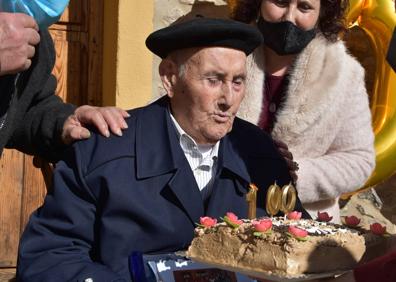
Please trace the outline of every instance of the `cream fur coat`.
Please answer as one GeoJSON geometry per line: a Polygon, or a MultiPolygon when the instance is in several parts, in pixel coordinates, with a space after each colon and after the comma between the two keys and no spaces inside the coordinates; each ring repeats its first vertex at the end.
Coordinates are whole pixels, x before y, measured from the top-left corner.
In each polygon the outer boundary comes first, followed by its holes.
{"type": "MultiPolygon", "coordinates": [[[[298,57],[290,73],[290,81],[283,107],[277,113],[272,136],[286,143],[299,165],[297,187],[300,198],[306,209],[315,218],[318,211],[326,211],[334,217],[333,222],[339,222],[339,215],[338,198],[342,193],[354,191],[362,185],[370,175],[375,166],[374,137],[371,125],[371,116],[364,81],[364,70],[357,61],[348,54],[342,42],[330,43],[321,36],[317,36],[304,50],[298,57]]],[[[248,74],[246,95],[241,105],[238,116],[257,125],[261,109],[264,78],[262,49],[258,48],[248,59],[248,74]]]]}

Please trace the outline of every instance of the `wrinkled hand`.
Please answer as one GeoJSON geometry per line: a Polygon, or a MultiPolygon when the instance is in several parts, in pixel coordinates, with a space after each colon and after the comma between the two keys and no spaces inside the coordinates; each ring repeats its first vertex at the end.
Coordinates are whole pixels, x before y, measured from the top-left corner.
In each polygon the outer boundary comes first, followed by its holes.
{"type": "Polygon", "coordinates": [[[298,178],[297,173],[296,173],[299,167],[298,166],[297,162],[294,161],[292,153],[290,152],[287,145],[283,142],[279,140],[275,140],[274,138],[274,142],[281,154],[285,159],[287,163],[289,170],[289,172],[294,182],[296,182],[298,178]]]}
{"type": "Polygon", "coordinates": [[[126,129],[128,126],[124,119],[130,116],[126,111],[116,107],[97,107],[85,105],[79,107],[75,110],[74,114],[68,117],[63,126],[62,138],[63,144],[69,144],[73,141],[90,138],[90,131],[83,126],[91,125],[95,126],[103,136],[109,137],[110,135],[109,127],[111,132],[119,136],[122,136],[122,129],[126,129]]]}
{"type": "Polygon", "coordinates": [[[35,47],[40,41],[40,36],[38,32],[39,28],[35,20],[28,15],[16,13],[0,13],[0,75],[12,74],[26,70],[30,67],[32,62],[31,60],[35,53],[35,47]]]}

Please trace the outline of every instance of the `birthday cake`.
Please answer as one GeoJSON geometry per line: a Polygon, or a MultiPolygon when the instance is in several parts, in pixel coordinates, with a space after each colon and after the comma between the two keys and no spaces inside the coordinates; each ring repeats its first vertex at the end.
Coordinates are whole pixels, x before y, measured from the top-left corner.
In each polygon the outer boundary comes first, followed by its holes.
{"type": "Polygon", "coordinates": [[[239,220],[233,213],[228,213],[220,224],[214,219],[207,217],[201,218],[201,223],[195,230],[196,235],[187,252],[187,256],[196,261],[248,271],[263,271],[275,274],[297,276],[301,274],[320,273],[351,269],[360,261],[365,251],[365,242],[363,236],[356,231],[343,226],[330,223],[306,219],[290,220],[285,217],[265,218],[254,220],[239,220]]]}

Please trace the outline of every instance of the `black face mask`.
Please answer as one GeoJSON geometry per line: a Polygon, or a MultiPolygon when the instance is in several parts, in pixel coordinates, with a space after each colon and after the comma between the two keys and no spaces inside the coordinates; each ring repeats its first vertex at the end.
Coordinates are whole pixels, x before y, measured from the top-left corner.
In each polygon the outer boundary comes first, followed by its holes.
{"type": "Polygon", "coordinates": [[[273,50],[279,55],[283,55],[296,54],[300,53],[311,41],[315,37],[316,33],[316,28],[307,31],[303,30],[292,23],[288,21],[276,22],[269,22],[260,17],[257,24],[258,28],[263,35],[264,39],[264,44],[273,50]]]}

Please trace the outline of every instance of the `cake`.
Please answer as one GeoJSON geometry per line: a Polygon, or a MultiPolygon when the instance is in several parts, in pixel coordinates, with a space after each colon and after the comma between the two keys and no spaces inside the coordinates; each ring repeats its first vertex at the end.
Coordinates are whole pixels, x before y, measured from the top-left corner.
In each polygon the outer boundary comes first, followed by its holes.
{"type": "Polygon", "coordinates": [[[195,230],[195,236],[187,252],[187,256],[195,261],[212,264],[238,270],[242,269],[247,271],[262,272],[262,271],[278,275],[289,276],[296,276],[304,274],[330,272],[351,269],[359,262],[365,251],[365,240],[359,232],[340,225],[307,219],[290,220],[285,217],[265,218],[258,220],[239,220],[233,213],[227,213],[222,222],[218,224],[215,219],[207,218],[201,218],[201,223],[195,230]]]}

